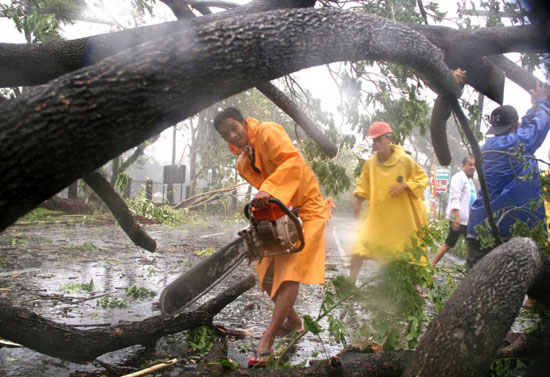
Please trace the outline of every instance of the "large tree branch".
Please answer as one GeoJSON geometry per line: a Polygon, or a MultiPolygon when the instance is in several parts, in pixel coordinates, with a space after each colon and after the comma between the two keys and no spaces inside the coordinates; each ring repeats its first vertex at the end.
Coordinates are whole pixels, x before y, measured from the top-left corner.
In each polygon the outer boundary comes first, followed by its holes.
{"type": "MultiPolygon", "coordinates": [[[[273,9],[287,7],[291,8],[312,6],[316,1],[297,0],[291,1],[280,0],[276,1],[256,0],[246,5],[196,20],[188,19],[158,25],[148,26],[73,40],[34,44],[18,44],[0,43],[0,87],[29,86],[43,84],[61,75],[95,63],[108,56],[158,37],[163,37],[179,30],[185,25],[190,28],[212,19],[221,19],[234,15],[241,15],[273,9]]],[[[532,25],[524,26],[489,28],[478,30],[457,30],[446,27],[413,25],[414,29],[423,34],[446,53],[447,64],[453,69],[459,67],[470,72],[467,78],[467,83],[482,92],[487,94],[498,102],[500,79],[493,85],[487,78],[498,78],[498,73],[488,61],[480,58],[486,55],[502,54],[508,52],[546,52],[550,43],[549,28],[537,27],[532,25]]]]}
{"type": "Polygon", "coordinates": [[[194,28],[182,23],[168,35],[107,58],[95,65],[61,77],[19,98],[4,102],[0,107],[0,138],[5,152],[0,157],[0,214],[0,230],[9,225],[20,216],[86,173],[96,169],[114,157],[179,121],[222,99],[262,83],[304,68],[337,61],[382,60],[404,65],[412,69],[437,93],[450,98],[456,97],[458,88],[441,52],[425,38],[404,25],[378,17],[328,9],[303,9],[269,12],[212,20],[194,28]]]}
{"type": "Polygon", "coordinates": [[[497,67],[505,73],[507,78],[508,78],[525,90],[528,91],[536,88],[537,81],[540,85],[544,85],[544,83],[538,79],[532,74],[526,70],[522,68],[504,56],[500,55],[487,56],[487,59],[493,63],[497,67]]]}
{"type": "Polygon", "coordinates": [[[197,27],[204,23],[223,19],[232,16],[246,15],[275,9],[305,7],[313,6],[316,0],[256,0],[239,7],[220,13],[197,19],[186,19],[157,25],[147,26],[84,38],[72,40],[51,42],[36,44],[20,44],[0,43],[0,87],[30,86],[43,84],[59,76],[95,63],[106,57],[111,56],[127,48],[136,46],[156,38],[163,38],[176,32],[183,27],[197,27]]]}
{"type": "Polygon", "coordinates": [[[157,339],[163,336],[204,325],[211,325],[214,316],[243,293],[255,285],[255,276],[251,274],[210,301],[191,311],[186,311],[170,317],[155,316],[136,322],[122,323],[105,328],[99,328],[84,330],[54,322],[36,314],[26,309],[13,307],[3,300],[0,300],[0,336],[23,345],[41,353],[79,363],[92,360],[105,353],[110,352],[136,344],[150,345],[157,339]]]}
{"type": "Polygon", "coordinates": [[[415,376],[486,376],[491,363],[518,313],[527,290],[535,285],[538,277],[549,266],[535,244],[532,240],[525,238],[516,238],[496,248],[478,262],[456,289],[452,296],[437,317],[430,325],[418,344],[415,355],[404,375],[408,377],[415,376]]]}
{"type": "Polygon", "coordinates": [[[149,236],[139,225],[134,219],[128,207],[122,198],[116,192],[109,183],[98,171],[84,175],[83,180],[93,189],[109,208],[119,225],[133,242],[137,245],[151,252],[155,251],[157,246],[156,241],[149,236]]]}
{"type": "Polygon", "coordinates": [[[428,37],[432,43],[441,48],[445,53],[447,63],[451,69],[460,68],[467,71],[466,83],[498,103],[502,104],[504,91],[504,81],[505,77],[500,67],[495,66],[495,61],[485,57],[487,55],[493,55],[511,52],[525,52],[538,53],[550,51],[550,34],[548,26],[518,26],[510,28],[495,27],[472,30],[458,30],[440,26],[430,26],[416,25],[412,27],[428,37]]]}
{"type": "MultiPolygon", "coordinates": [[[[265,82],[256,87],[260,91],[280,108],[296,122],[306,133],[310,138],[314,140],[324,153],[331,158],[335,157],[338,151],[337,146],[325,135],[322,132],[312,119],[297,106],[293,101],[274,85],[268,82],[265,82]]],[[[171,8],[178,19],[189,17],[194,17],[193,12],[187,13],[179,11],[180,7],[185,6],[188,1],[180,0],[161,0],[171,8]]],[[[209,12],[209,10],[203,10],[203,12],[209,12]]]]}

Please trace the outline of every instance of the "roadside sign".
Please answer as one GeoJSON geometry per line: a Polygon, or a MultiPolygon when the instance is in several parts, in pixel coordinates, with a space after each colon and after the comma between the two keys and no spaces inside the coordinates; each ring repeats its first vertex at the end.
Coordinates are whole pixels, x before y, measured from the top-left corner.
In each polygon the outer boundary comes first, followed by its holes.
{"type": "Polygon", "coordinates": [[[445,179],[436,179],[435,182],[435,188],[436,192],[445,192],[447,191],[448,181],[445,179]]]}
{"type": "Polygon", "coordinates": [[[438,193],[447,191],[450,180],[450,174],[451,170],[450,167],[446,167],[434,165],[432,171],[433,183],[432,181],[433,194],[434,198],[438,193]]]}

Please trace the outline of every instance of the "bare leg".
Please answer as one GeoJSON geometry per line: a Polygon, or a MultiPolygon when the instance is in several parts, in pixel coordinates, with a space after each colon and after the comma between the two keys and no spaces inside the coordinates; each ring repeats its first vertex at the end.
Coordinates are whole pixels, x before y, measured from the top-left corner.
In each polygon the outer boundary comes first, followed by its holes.
{"type": "Polygon", "coordinates": [[[451,247],[445,244],[442,244],[436,253],[431,263],[433,268],[434,267],[438,262],[451,248],[451,247]]]}
{"type": "Polygon", "coordinates": [[[354,285],[356,282],[356,280],[359,273],[361,267],[364,261],[364,258],[358,255],[354,254],[352,254],[350,265],[350,277],[354,285]]]}
{"type": "Polygon", "coordinates": [[[258,354],[261,354],[265,352],[270,352],[277,334],[284,321],[290,316],[291,318],[295,316],[299,318],[293,307],[297,297],[299,286],[299,282],[285,281],[280,286],[278,290],[272,315],[271,323],[270,324],[263,334],[257,349],[258,354]]]}

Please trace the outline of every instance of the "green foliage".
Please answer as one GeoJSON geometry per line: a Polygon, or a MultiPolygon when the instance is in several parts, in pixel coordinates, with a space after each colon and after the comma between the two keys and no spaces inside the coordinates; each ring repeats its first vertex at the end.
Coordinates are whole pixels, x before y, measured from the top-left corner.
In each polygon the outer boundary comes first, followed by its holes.
{"type": "Polygon", "coordinates": [[[153,8],[156,2],[156,0],[132,0],[132,5],[140,15],[144,15],[146,11],[148,14],[153,15],[153,8]]]}
{"type": "Polygon", "coordinates": [[[354,135],[346,135],[335,127],[332,115],[322,109],[320,101],[311,97],[309,91],[305,95],[309,108],[310,114],[317,124],[322,126],[324,134],[334,143],[338,146],[339,152],[336,158],[330,159],[325,154],[313,140],[308,137],[301,138],[300,148],[305,160],[312,169],[325,195],[337,196],[349,190],[351,183],[351,179],[353,172],[349,154],[347,152],[355,145],[356,140],[354,135]]]}
{"type": "Polygon", "coordinates": [[[61,288],[61,290],[67,293],[91,292],[93,290],[94,286],[93,279],[89,281],[91,282],[85,283],[69,283],[65,285],[61,288]]]}
{"type": "Polygon", "coordinates": [[[131,297],[135,299],[146,298],[151,298],[156,296],[156,292],[152,290],[150,290],[144,287],[138,287],[134,285],[129,287],[125,290],[126,295],[131,297]]]}
{"type": "Polygon", "coordinates": [[[115,185],[115,189],[121,192],[125,190],[129,183],[129,179],[130,179],[129,175],[125,173],[118,173],[116,178],[115,185]]]}
{"type": "Polygon", "coordinates": [[[186,338],[186,341],[193,352],[201,354],[209,352],[213,344],[216,335],[210,327],[206,326],[201,326],[194,329],[189,332],[186,338]]]}
{"type": "Polygon", "coordinates": [[[302,151],[305,157],[317,178],[319,183],[324,189],[325,195],[337,195],[346,191],[351,187],[351,181],[344,165],[340,164],[336,161],[328,158],[311,139],[305,139],[302,144],[302,151]]]}
{"type": "Polygon", "coordinates": [[[81,244],[75,245],[71,245],[66,248],[69,250],[76,250],[84,252],[92,252],[97,250],[97,246],[90,242],[86,242],[81,244]]]}
{"type": "Polygon", "coordinates": [[[25,1],[12,1],[10,5],[0,4],[0,9],[6,17],[13,21],[18,31],[24,34],[28,42],[43,42],[60,38],[59,31],[60,24],[65,23],[72,23],[77,16],[86,5],[84,0],[27,0],[25,1]]]}
{"type": "Polygon", "coordinates": [[[522,377],[527,375],[527,367],[525,363],[521,359],[515,358],[503,358],[494,360],[490,367],[489,376],[492,377],[522,377]]]}
{"type": "Polygon", "coordinates": [[[153,220],[164,225],[176,226],[188,223],[191,219],[191,217],[186,209],[175,210],[170,205],[157,205],[145,197],[145,193],[143,191],[136,198],[128,199],[127,202],[129,208],[134,214],[143,216],[149,220],[153,220]]]}
{"type": "Polygon", "coordinates": [[[18,222],[28,222],[32,223],[42,221],[51,221],[59,215],[61,215],[64,213],[60,211],[55,211],[40,207],[38,207],[31,211],[27,213],[23,216],[18,219],[18,222]]]}
{"type": "MultiPolygon", "coordinates": [[[[444,273],[446,280],[445,284],[434,284],[429,294],[430,299],[434,302],[434,309],[435,313],[439,313],[456,288],[457,284],[453,276],[449,270],[445,268],[437,267],[437,272],[441,277],[444,273]]],[[[453,267],[456,269],[463,269],[463,267],[453,267]]],[[[464,275],[465,275],[465,271],[459,271],[464,275]]]]}
{"type": "Polygon", "coordinates": [[[232,370],[236,369],[240,367],[240,364],[239,364],[227,359],[221,359],[221,360],[213,362],[208,362],[207,365],[220,365],[222,366],[224,370],[232,370]]]}
{"type": "Polygon", "coordinates": [[[194,255],[201,256],[208,256],[212,255],[215,251],[215,249],[211,247],[209,248],[205,248],[194,252],[194,255]]]}
{"type": "Polygon", "coordinates": [[[118,298],[114,298],[107,296],[103,297],[102,297],[97,300],[97,305],[100,306],[105,309],[114,308],[122,308],[129,307],[129,302],[126,300],[118,298]]]}
{"type": "MultiPolygon", "coordinates": [[[[425,23],[421,15],[417,10],[417,2],[409,0],[381,0],[376,2],[368,1],[362,1],[363,11],[370,14],[374,14],[400,22],[411,24],[425,23]]],[[[445,13],[439,10],[439,5],[435,2],[430,1],[428,2],[424,2],[424,7],[430,17],[435,21],[440,21],[445,15],[445,13]]]]}

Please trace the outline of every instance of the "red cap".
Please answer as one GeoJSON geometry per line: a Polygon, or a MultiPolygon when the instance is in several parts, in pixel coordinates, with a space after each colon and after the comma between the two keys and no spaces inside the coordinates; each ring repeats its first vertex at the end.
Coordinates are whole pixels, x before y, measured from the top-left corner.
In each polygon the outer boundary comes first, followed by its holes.
{"type": "Polygon", "coordinates": [[[372,123],[369,129],[369,137],[373,139],[387,134],[393,134],[393,131],[389,124],[385,122],[376,122],[372,123]]]}

